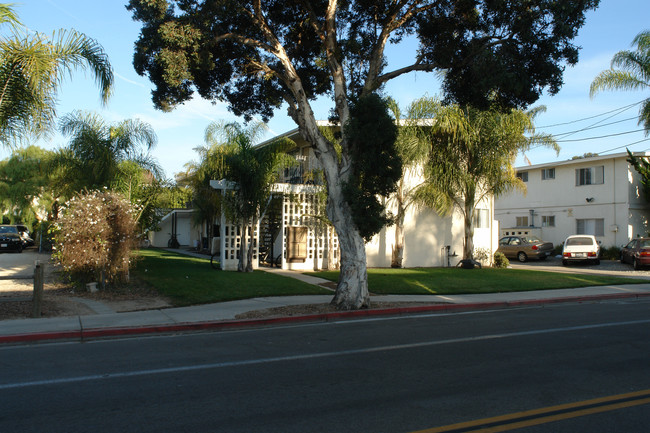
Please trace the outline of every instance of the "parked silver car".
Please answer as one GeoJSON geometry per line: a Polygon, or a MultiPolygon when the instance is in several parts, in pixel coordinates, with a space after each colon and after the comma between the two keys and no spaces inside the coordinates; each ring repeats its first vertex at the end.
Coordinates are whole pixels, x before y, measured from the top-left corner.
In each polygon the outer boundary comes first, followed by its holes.
{"type": "Polygon", "coordinates": [[[540,260],[544,260],[552,254],[554,248],[553,244],[549,242],[545,242],[534,236],[505,236],[499,240],[499,246],[496,252],[501,252],[508,258],[515,258],[521,262],[525,262],[530,258],[536,258],[540,260]]]}

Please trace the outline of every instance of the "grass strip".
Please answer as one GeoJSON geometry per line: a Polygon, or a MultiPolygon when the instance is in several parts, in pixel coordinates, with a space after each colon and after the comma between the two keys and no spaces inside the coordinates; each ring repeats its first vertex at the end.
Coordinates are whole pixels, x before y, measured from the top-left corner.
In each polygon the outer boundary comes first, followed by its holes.
{"type": "Polygon", "coordinates": [[[215,270],[210,265],[209,258],[202,259],[160,249],[150,248],[135,252],[136,264],[132,272],[133,277],[153,288],[160,294],[169,298],[175,306],[182,306],[270,296],[285,296],[323,294],[333,295],[331,291],[295,279],[260,271],[249,273],[231,272],[215,270]]]}
{"type": "MultiPolygon", "coordinates": [[[[380,268],[368,268],[368,284],[370,292],[376,294],[434,294],[438,295],[447,294],[471,294],[544,290],[593,286],[647,283],[647,280],[613,276],[563,273],[529,270],[487,268],[479,269],[443,268],[418,268],[402,269],[380,268]]],[[[339,271],[325,271],[308,274],[332,281],[338,281],[339,271]]]]}

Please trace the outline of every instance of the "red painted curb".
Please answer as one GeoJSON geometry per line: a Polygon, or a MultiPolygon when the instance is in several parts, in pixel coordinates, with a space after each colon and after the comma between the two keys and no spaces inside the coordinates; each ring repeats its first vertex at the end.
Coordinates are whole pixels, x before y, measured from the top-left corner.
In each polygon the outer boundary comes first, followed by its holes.
{"type": "Polygon", "coordinates": [[[46,332],[0,336],[0,344],[57,340],[78,340],[82,341],[88,339],[135,335],[226,329],[272,325],[287,323],[316,322],[324,322],[333,320],[360,317],[398,316],[408,314],[447,311],[479,310],[493,308],[504,308],[550,304],[582,302],[650,297],[650,293],[636,293],[624,294],[613,294],[516,301],[487,302],[466,304],[441,304],[368,310],[347,311],[299,316],[292,316],[261,319],[228,320],[164,325],[85,329],[76,331],[46,332]]]}

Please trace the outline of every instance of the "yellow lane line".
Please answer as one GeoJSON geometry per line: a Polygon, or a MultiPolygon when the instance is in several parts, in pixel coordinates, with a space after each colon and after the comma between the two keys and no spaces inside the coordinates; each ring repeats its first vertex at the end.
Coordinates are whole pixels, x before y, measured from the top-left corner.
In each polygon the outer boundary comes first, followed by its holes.
{"type": "Polygon", "coordinates": [[[650,404],[650,389],[636,392],[605,397],[549,407],[504,415],[418,431],[412,433],[451,433],[482,432],[486,433],[501,432],[556,421],[646,404],[650,404]]]}

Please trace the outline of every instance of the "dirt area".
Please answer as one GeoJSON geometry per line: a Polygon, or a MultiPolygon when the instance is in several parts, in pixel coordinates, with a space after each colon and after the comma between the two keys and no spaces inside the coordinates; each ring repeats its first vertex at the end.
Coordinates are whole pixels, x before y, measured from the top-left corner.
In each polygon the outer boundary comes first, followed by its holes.
{"type": "MultiPolygon", "coordinates": [[[[73,290],[70,286],[62,282],[57,269],[48,263],[45,267],[42,317],[53,317],[98,314],[92,307],[96,301],[114,312],[134,311],[167,307],[171,305],[167,300],[159,296],[150,290],[142,288],[136,281],[123,289],[92,293],[73,290]]],[[[3,254],[0,258],[0,265],[4,265],[0,270],[0,320],[20,319],[32,317],[33,301],[33,258],[40,258],[35,254],[27,251],[22,254],[3,254]]]]}
{"type": "MultiPolygon", "coordinates": [[[[258,319],[312,315],[340,312],[335,307],[329,304],[305,304],[303,305],[298,305],[278,307],[261,310],[252,311],[237,315],[235,319],[258,319]]],[[[370,309],[378,309],[399,308],[432,305],[432,303],[406,302],[372,302],[372,298],[370,309]]]]}

